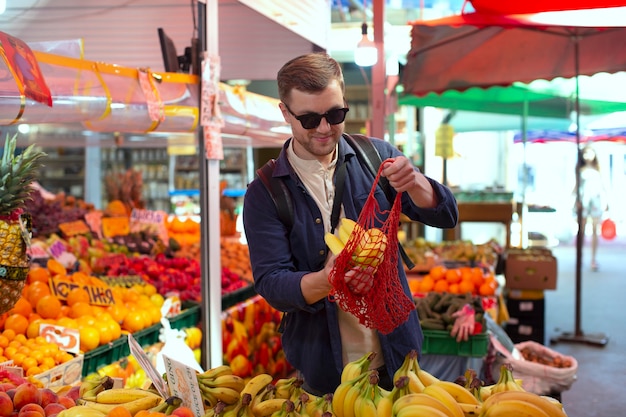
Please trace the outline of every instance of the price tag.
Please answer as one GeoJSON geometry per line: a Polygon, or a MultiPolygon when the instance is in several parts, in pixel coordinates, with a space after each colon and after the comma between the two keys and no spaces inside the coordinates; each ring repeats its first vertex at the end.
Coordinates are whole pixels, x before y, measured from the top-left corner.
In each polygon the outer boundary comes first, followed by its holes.
{"type": "Polygon", "coordinates": [[[196,417],[202,417],[205,413],[201,393],[197,381],[196,370],[163,354],[163,359],[166,371],[168,385],[171,393],[183,400],[183,405],[191,409],[196,417]]]}
{"type": "Polygon", "coordinates": [[[49,343],[53,343],[59,346],[62,350],[79,355],[80,339],[79,330],[44,323],[39,326],[39,334],[45,338],[49,343]]]}
{"type": "Polygon", "coordinates": [[[129,221],[129,217],[104,217],[100,220],[102,221],[102,226],[103,236],[109,238],[107,237],[123,236],[128,235],[130,231],[129,221]]]}
{"type": "Polygon", "coordinates": [[[104,306],[115,304],[115,302],[112,289],[107,286],[100,286],[82,285],[66,280],[52,278],[50,282],[53,294],[58,298],[62,300],[66,299],[72,289],[79,287],[81,287],[86,290],[90,298],[90,304],[104,306]]]}
{"type": "Polygon", "coordinates": [[[61,223],[58,226],[61,231],[67,238],[72,236],[88,234],[90,230],[86,223],[82,220],[75,220],[77,221],[61,223]]]}
{"type": "Polygon", "coordinates": [[[157,211],[141,209],[133,209],[130,218],[130,231],[133,232],[147,231],[158,235],[162,242],[167,243],[169,239],[165,221],[168,215],[165,211],[157,211]]]}
{"type": "MultiPolygon", "coordinates": [[[[152,382],[159,393],[163,398],[167,398],[171,395],[168,386],[155,368],[145,352],[141,346],[131,334],[128,334],[128,340],[129,348],[131,353],[136,359],[148,377],[152,382]]],[[[203,411],[202,416],[204,413],[204,409],[203,411]]]]}

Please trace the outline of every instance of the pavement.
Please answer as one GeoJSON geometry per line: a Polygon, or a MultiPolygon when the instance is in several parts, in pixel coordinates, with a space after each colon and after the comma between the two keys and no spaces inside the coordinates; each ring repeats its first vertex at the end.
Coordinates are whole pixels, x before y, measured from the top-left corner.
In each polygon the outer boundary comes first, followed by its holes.
{"type": "Polygon", "coordinates": [[[626,416],[626,397],[624,391],[626,384],[626,332],[626,237],[618,237],[610,241],[600,239],[597,258],[600,270],[593,272],[590,267],[589,239],[587,235],[583,248],[579,311],[580,319],[576,324],[576,251],[575,242],[562,242],[551,249],[558,262],[557,290],[545,290],[545,319],[546,345],[552,349],[575,358],[578,363],[577,378],[569,390],[561,393],[561,400],[569,417],[615,417],[626,416]]]}

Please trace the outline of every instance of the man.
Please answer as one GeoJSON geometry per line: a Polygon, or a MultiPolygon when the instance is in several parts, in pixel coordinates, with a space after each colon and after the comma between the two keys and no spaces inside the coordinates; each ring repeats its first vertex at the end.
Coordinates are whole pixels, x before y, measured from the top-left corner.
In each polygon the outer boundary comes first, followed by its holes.
{"type": "MultiPolygon", "coordinates": [[[[386,336],[360,324],[356,317],[343,311],[327,297],[331,289],[328,277],[336,260],[329,252],[324,241],[324,234],[333,229],[330,222],[335,192],[335,172],[343,163],[347,167],[341,201],[341,216],[356,220],[371,190],[374,178],[366,166],[361,165],[353,150],[342,136],[347,108],[343,75],[338,63],[325,53],[312,53],[290,60],[279,70],[277,80],[282,114],[292,130],[292,138],[286,141],[274,167],[273,176],[281,178],[290,192],[293,209],[293,223],[291,227],[282,223],[267,187],[257,178],[249,186],[244,199],[243,216],[245,232],[249,247],[256,291],[275,308],[285,313],[281,326],[283,347],[289,362],[299,371],[305,382],[304,387],[315,395],[333,392],[339,383],[343,366],[369,352],[377,352],[370,368],[378,369],[381,375],[381,386],[391,389],[391,378],[410,350],[420,350],[423,337],[416,312],[412,311],[407,320],[386,336]]],[[[402,192],[402,212],[410,218],[435,227],[452,228],[457,224],[458,212],[455,198],[446,187],[422,175],[398,149],[383,140],[371,139],[386,164],[382,173],[396,192],[402,192]]],[[[382,210],[389,209],[391,205],[379,187],[376,197],[382,210]]],[[[404,291],[411,296],[400,259],[398,268],[404,291]]]]}

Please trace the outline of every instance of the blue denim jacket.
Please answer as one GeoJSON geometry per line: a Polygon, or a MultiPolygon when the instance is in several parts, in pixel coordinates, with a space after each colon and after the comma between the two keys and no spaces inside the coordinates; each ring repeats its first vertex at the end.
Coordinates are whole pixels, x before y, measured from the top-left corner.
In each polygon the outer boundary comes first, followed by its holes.
{"type": "MultiPolygon", "coordinates": [[[[249,184],[243,203],[243,220],[248,244],[256,291],[275,308],[285,313],[282,325],[283,348],[289,363],[302,373],[308,386],[322,393],[334,392],[339,383],[343,364],[336,304],[325,298],[311,305],[306,303],[300,289],[302,275],[323,269],[328,250],[324,241],[324,226],[319,209],[289,164],[286,155],[287,140],[277,160],[273,174],[284,179],[291,193],[294,208],[293,225],[289,230],[280,220],[271,197],[264,185],[258,178],[249,184]]],[[[371,190],[374,178],[367,168],[361,165],[354,151],[342,138],[339,144],[338,166],[345,160],[348,165],[342,201],[346,216],[356,220],[371,190]]],[[[423,336],[417,314],[414,310],[405,322],[387,335],[380,334],[382,352],[388,372],[391,376],[401,365],[407,353],[414,348],[420,353],[423,336]]],[[[434,227],[451,228],[457,224],[458,210],[455,198],[448,188],[429,178],[440,202],[437,207],[430,209],[418,208],[405,193],[402,198],[402,212],[411,219],[434,227]]],[[[372,139],[383,160],[401,155],[399,150],[387,142],[377,139],[372,139]]],[[[391,204],[379,186],[375,194],[382,210],[389,209],[391,204]]],[[[411,295],[400,256],[398,270],[405,293],[411,295]]]]}

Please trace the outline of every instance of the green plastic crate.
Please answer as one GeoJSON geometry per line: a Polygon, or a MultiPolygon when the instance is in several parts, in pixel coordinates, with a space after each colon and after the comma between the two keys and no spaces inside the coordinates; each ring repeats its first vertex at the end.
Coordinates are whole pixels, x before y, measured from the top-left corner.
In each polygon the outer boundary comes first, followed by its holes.
{"type": "Polygon", "coordinates": [[[182,329],[197,326],[200,320],[201,310],[200,304],[188,302],[183,302],[182,306],[183,308],[180,314],[170,318],[169,319],[171,327],[175,329],[182,329]]]}
{"type": "Polygon", "coordinates": [[[432,354],[447,355],[467,357],[482,357],[487,354],[489,338],[486,332],[471,336],[465,341],[458,342],[452,337],[448,331],[442,330],[423,330],[424,338],[422,349],[422,354],[432,354]]]}

